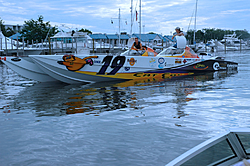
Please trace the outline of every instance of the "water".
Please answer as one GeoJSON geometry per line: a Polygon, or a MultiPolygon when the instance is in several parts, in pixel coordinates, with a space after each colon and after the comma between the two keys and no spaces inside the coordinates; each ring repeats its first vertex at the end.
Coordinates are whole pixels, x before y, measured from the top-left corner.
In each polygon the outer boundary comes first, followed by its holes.
{"type": "Polygon", "coordinates": [[[121,166],[133,165],[138,166],[164,165],[196,145],[230,128],[250,127],[250,119],[248,115],[250,106],[250,51],[234,52],[223,54],[228,59],[239,63],[238,72],[234,73],[221,72],[170,80],[127,82],[121,82],[80,85],[68,85],[60,83],[39,83],[21,77],[0,63],[0,143],[0,165],[66,165],[81,165],[94,166],[98,165],[121,166]]]}

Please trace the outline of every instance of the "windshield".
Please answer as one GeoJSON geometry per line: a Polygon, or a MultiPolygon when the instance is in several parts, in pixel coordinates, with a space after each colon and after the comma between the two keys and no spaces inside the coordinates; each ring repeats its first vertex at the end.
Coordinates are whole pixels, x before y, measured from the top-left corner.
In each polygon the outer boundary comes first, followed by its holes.
{"type": "Polygon", "coordinates": [[[166,49],[159,54],[162,55],[167,55],[182,54],[184,52],[184,48],[177,48],[179,49],[173,48],[169,48],[167,49],[166,49]]]}

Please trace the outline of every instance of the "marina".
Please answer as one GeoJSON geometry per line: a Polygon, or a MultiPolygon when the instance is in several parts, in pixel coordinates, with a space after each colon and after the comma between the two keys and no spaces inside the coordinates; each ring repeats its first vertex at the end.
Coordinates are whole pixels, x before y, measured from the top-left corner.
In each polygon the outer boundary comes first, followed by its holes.
{"type": "Polygon", "coordinates": [[[0,35],[0,126],[0,165],[37,166],[43,165],[120,166],[244,166],[250,165],[250,119],[248,115],[250,106],[250,35],[247,22],[249,11],[245,3],[217,1],[203,1],[195,3],[191,1],[152,1],[132,0],[128,3],[109,1],[102,2],[90,1],[49,1],[28,3],[15,0],[11,3],[1,2],[0,35]],[[35,14],[39,19],[34,20],[35,14]],[[20,20],[25,20],[23,25],[20,20]]]}
{"type": "MultiPolygon", "coordinates": [[[[0,31],[0,55],[5,56],[3,55],[12,56],[42,55],[65,54],[63,53],[89,54],[102,53],[119,54],[131,48],[131,39],[137,38],[141,41],[143,46],[152,48],[158,53],[167,48],[174,45],[177,41],[174,39],[172,39],[172,35],[150,34],[140,34],[134,33],[130,35],[126,33],[114,34],[98,33],[100,34],[89,34],[82,32],[75,32],[69,31],[67,32],[59,32],[52,37],[47,38],[40,41],[34,40],[33,39],[29,45],[29,40],[25,42],[24,37],[18,36],[16,38],[4,36],[0,31]]],[[[196,45],[191,44],[191,41],[187,40],[187,45],[192,48],[196,52],[209,52],[211,53],[218,52],[237,51],[250,50],[250,44],[249,40],[243,40],[238,38],[235,33],[233,34],[225,35],[222,40],[212,39],[206,42],[207,43],[202,42],[196,43],[196,45]]]]}
{"type": "Polygon", "coordinates": [[[226,131],[230,128],[249,128],[248,118],[250,91],[249,80],[250,62],[249,58],[250,52],[246,50],[241,52],[221,52],[216,55],[225,57],[230,61],[238,63],[238,70],[230,72],[224,71],[210,72],[178,78],[155,79],[124,81],[116,81],[100,83],[71,85],[59,82],[43,83],[25,78],[20,76],[4,64],[0,64],[0,117],[0,123],[3,127],[0,133],[1,142],[0,161],[3,165],[121,165],[165,165],[188,150],[208,139],[226,131]]]}

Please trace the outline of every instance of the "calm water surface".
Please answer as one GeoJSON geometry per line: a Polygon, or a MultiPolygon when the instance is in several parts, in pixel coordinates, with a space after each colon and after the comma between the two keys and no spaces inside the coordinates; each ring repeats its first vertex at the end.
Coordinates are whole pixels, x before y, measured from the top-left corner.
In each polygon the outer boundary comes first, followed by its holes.
{"type": "Polygon", "coordinates": [[[249,114],[250,102],[250,51],[234,52],[223,54],[229,60],[239,62],[239,68],[237,73],[218,72],[183,78],[179,79],[137,82],[131,81],[81,85],[70,85],[59,83],[40,83],[22,78],[4,65],[0,63],[0,165],[61,165],[94,165],[125,166],[130,165],[139,166],[164,165],[194,146],[230,128],[250,127],[250,118],[249,114]]]}

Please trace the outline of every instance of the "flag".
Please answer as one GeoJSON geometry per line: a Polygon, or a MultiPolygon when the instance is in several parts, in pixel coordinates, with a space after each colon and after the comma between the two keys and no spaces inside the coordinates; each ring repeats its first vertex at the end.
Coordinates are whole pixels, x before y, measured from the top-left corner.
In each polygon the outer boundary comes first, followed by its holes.
{"type": "Polygon", "coordinates": [[[136,22],[138,19],[138,12],[136,10],[136,22]]]}

